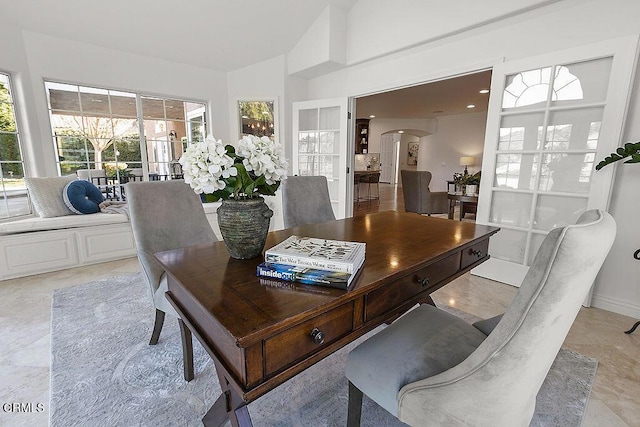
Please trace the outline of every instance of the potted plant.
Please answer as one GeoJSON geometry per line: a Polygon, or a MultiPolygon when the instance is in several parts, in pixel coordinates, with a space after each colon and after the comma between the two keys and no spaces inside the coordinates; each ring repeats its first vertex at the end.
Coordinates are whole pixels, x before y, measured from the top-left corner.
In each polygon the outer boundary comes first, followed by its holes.
{"type": "Polygon", "coordinates": [[[214,201],[222,200],[222,205],[217,209],[218,221],[223,239],[231,256],[237,259],[247,259],[259,256],[263,250],[269,226],[270,217],[274,214],[264,201],[263,195],[274,195],[280,184],[281,180],[286,178],[288,165],[281,145],[265,136],[259,137],[252,135],[244,136],[238,143],[237,149],[209,135],[205,141],[191,144],[180,159],[185,181],[197,194],[201,194],[206,201],[214,201]]]}
{"type": "MultiPolygon", "coordinates": [[[[640,163],[640,141],[635,143],[626,143],[624,147],[620,147],[614,152],[598,163],[595,168],[597,171],[610,164],[631,157],[623,163],[640,163]]],[[[640,325],[640,321],[638,321],[628,330],[624,332],[631,335],[640,325]]],[[[640,259],[640,250],[634,254],[635,259],[640,259]]]]}
{"type": "Polygon", "coordinates": [[[620,147],[614,152],[598,163],[594,169],[599,170],[606,166],[610,164],[626,158],[632,157],[623,163],[640,163],[640,141],[635,143],[626,143],[624,147],[620,147]]]}
{"type": "Polygon", "coordinates": [[[453,178],[454,183],[456,187],[456,191],[455,194],[459,194],[471,196],[477,194],[478,185],[479,185],[481,177],[481,172],[479,171],[474,174],[462,173],[454,173],[453,178]]]}

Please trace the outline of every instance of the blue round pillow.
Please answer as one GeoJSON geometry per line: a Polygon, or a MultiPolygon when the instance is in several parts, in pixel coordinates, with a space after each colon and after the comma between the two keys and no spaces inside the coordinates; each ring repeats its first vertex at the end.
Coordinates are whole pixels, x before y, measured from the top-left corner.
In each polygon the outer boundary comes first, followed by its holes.
{"type": "Polygon", "coordinates": [[[105,200],[99,188],[90,182],[85,180],[75,180],[70,182],[64,187],[63,194],[63,199],[66,206],[73,212],[77,214],[90,214],[100,212],[99,204],[105,200]]]}

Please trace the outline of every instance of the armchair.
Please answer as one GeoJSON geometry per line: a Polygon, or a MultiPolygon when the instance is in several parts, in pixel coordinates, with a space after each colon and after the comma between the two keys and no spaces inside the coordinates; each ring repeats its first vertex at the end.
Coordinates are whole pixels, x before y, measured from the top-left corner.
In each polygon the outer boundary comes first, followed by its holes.
{"type": "Polygon", "coordinates": [[[405,212],[412,212],[430,215],[436,213],[448,213],[448,200],[446,191],[438,192],[430,192],[429,187],[432,176],[431,172],[425,171],[401,170],[402,186],[405,208],[405,212]]]}
{"type": "Polygon", "coordinates": [[[383,330],[358,346],[349,354],[345,372],[349,382],[349,403],[348,426],[359,425],[363,392],[401,421],[411,425],[439,425],[528,426],[534,413],[536,396],[587,294],[610,249],[616,234],[616,222],[608,213],[597,210],[585,212],[575,225],[554,229],[546,236],[521,286],[504,315],[470,325],[459,318],[430,305],[423,305],[411,311],[383,330]]]}

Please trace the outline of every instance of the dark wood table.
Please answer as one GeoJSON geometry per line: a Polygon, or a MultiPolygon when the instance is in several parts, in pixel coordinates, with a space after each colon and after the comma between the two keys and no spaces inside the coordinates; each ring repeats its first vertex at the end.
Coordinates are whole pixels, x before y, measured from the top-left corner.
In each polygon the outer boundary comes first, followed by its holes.
{"type": "Polygon", "coordinates": [[[303,226],[269,233],[266,248],[271,247],[291,235],[318,237],[367,243],[365,263],[348,291],[330,288],[267,280],[256,277],[256,266],[264,259],[238,260],[230,258],[223,242],[162,252],[155,254],[168,273],[168,291],[166,295],[185,323],[213,359],[223,392],[203,419],[203,424],[220,426],[229,418],[233,426],[252,424],[246,405],[347,344],[383,323],[388,323],[417,303],[432,303],[431,293],[489,258],[487,252],[490,236],[497,232],[498,228],[418,215],[403,212],[385,211],[326,223],[303,226]]]}
{"type": "Polygon", "coordinates": [[[448,193],[447,195],[449,203],[449,207],[448,216],[449,219],[454,219],[454,213],[456,201],[460,203],[460,222],[463,218],[465,213],[465,204],[474,206],[477,206],[478,200],[478,196],[472,196],[460,195],[448,193]]]}

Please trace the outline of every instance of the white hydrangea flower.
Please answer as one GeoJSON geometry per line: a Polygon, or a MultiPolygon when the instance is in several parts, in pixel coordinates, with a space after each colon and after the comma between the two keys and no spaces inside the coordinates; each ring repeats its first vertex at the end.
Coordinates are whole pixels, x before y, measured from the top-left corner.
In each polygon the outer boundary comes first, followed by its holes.
{"type": "MultiPolygon", "coordinates": [[[[208,193],[213,193],[226,187],[226,180],[239,174],[238,170],[234,165],[234,158],[228,155],[224,144],[221,140],[217,140],[210,134],[205,141],[192,144],[187,148],[179,161],[183,168],[184,179],[197,194],[208,193]]],[[[273,185],[286,178],[286,171],[288,166],[281,144],[266,137],[259,138],[251,135],[243,137],[233,155],[241,159],[246,170],[256,177],[264,176],[267,185],[273,185]]],[[[244,194],[240,189],[234,197],[253,196],[250,194],[244,194]]]]}
{"type": "Polygon", "coordinates": [[[226,154],[225,144],[221,140],[217,140],[210,134],[204,141],[190,144],[178,162],[182,165],[185,182],[198,194],[207,193],[212,193],[221,189],[225,189],[226,185],[222,178],[226,178],[237,175],[237,170],[233,165],[233,159],[226,154]]]}
{"type": "Polygon", "coordinates": [[[264,175],[267,184],[272,185],[286,178],[286,171],[288,164],[284,156],[283,150],[280,143],[272,140],[265,136],[259,138],[253,135],[249,135],[244,137],[239,141],[237,151],[238,155],[244,158],[243,163],[247,171],[252,171],[256,176],[260,176],[264,175]]]}

